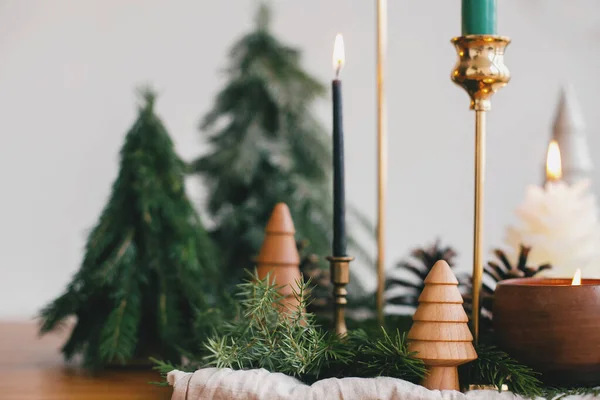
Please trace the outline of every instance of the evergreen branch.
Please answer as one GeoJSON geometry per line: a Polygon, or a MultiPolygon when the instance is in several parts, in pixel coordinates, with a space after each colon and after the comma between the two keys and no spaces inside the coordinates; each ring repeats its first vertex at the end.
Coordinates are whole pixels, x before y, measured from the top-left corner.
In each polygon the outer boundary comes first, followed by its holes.
{"type": "Polygon", "coordinates": [[[415,357],[416,353],[408,351],[406,336],[406,332],[396,331],[394,336],[390,336],[386,330],[382,328],[382,338],[375,340],[367,340],[365,344],[359,345],[358,353],[365,358],[358,363],[363,366],[367,376],[385,376],[396,377],[415,382],[425,376],[425,367],[422,361],[415,357]]]}
{"type": "MultiPolygon", "coordinates": [[[[269,278],[261,280],[254,274],[248,281],[238,286],[238,295],[242,296],[241,307],[238,316],[229,322],[222,324],[221,332],[214,335],[204,342],[204,353],[192,357],[192,365],[176,366],[172,364],[155,360],[155,369],[164,374],[176,369],[190,372],[193,368],[212,366],[219,368],[246,369],[264,368],[270,371],[297,377],[306,383],[325,378],[390,376],[416,382],[423,378],[426,372],[423,362],[408,350],[406,334],[397,329],[393,335],[382,329],[378,338],[361,330],[351,330],[344,339],[318,328],[312,314],[302,312],[309,300],[306,294],[307,284],[298,281],[299,288],[294,293],[300,305],[287,313],[283,311],[285,298],[278,293],[278,286],[269,283],[269,278]]],[[[537,373],[492,346],[482,345],[477,348],[478,359],[461,367],[460,375],[464,384],[494,384],[499,390],[505,383],[513,393],[527,397],[546,396],[558,398],[573,394],[600,394],[600,389],[586,388],[565,389],[543,387],[537,373]]]]}
{"type": "Polygon", "coordinates": [[[132,229],[127,232],[123,241],[117,249],[116,253],[113,259],[107,260],[97,274],[99,280],[98,284],[102,286],[113,283],[113,281],[119,277],[118,268],[121,261],[125,264],[132,265],[135,261],[135,256],[136,252],[133,243],[134,232],[132,229]]]}
{"type": "Polygon", "coordinates": [[[138,339],[137,337],[138,327],[141,317],[141,305],[139,295],[136,289],[132,288],[121,297],[120,296],[119,306],[110,313],[102,332],[102,336],[99,351],[100,356],[104,361],[108,362],[116,360],[122,363],[124,363],[132,357],[134,353],[138,339]]]}
{"type": "Polygon", "coordinates": [[[587,396],[600,397],[600,387],[596,387],[590,388],[591,387],[571,388],[558,388],[552,387],[550,388],[543,388],[541,396],[547,399],[557,400],[566,398],[570,396],[587,396]]]}
{"type": "Polygon", "coordinates": [[[143,86],[138,89],[138,93],[140,97],[145,103],[139,108],[145,112],[152,113],[154,105],[156,98],[156,93],[149,84],[148,86],[143,86]]]}
{"type": "Polygon", "coordinates": [[[483,384],[491,384],[495,386],[500,390],[505,383],[508,386],[509,390],[517,394],[529,397],[541,396],[543,393],[543,387],[541,382],[538,378],[540,374],[535,372],[530,368],[521,364],[504,352],[493,346],[481,345],[476,348],[478,359],[460,368],[463,377],[468,383],[483,384]]]}
{"type": "MultiPolygon", "coordinates": [[[[155,358],[151,357],[149,360],[154,364],[152,368],[153,370],[158,372],[163,379],[163,382],[149,382],[154,385],[166,387],[170,385],[169,384],[166,379],[169,372],[176,370],[180,370],[185,367],[177,366],[172,363],[159,360],[155,358]]],[[[188,372],[193,372],[192,370],[188,372]]]]}
{"type": "Polygon", "coordinates": [[[65,293],[60,296],[51,303],[42,309],[39,315],[40,325],[40,336],[54,330],[59,327],[63,323],[65,319],[76,312],[78,304],[77,298],[73,288],[69,287],[65,293]]]}
{"type": "Polygon", "coordinates": [[[204,342],[204,351],[192,361],[197,365],[237,369],[263,368],[299,378],[306,382],[325,377],[338,376],[392,376],[416,381],[424,375],[423,363],[408,352],[405,337],[398,331],[393,336],[382,330],[382,337],[370,339],[363,331],[352,331],[347,338],[342,338],[321,329],[316,325],[314,316],[304,311],[310,302],[307,290],[311,282],[297,282],[298,288],[293,291],[298,305],[291,309],[285,303],[286,299],[279,294],[277,286],[268,282],[268,278],[261,280],[254,276],[248,281],[238,285],[238,294],[242,297],[240,315],[222,328],[222,333],[214,335],[204,342]]]}

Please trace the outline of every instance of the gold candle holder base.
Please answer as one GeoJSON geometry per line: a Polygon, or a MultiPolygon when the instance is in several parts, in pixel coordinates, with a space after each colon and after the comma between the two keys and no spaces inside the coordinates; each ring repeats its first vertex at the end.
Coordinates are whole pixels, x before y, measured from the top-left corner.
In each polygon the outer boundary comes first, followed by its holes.
{"type": "Polygon", "coordinates": [[[497,386],[493,385],[475,384],[471,384],[466,388],[465,392],[473,391],[490,390],[498,392],[504,392],[508,391],[508,387],[505,383],[501,386],[500,390],[498,390],[497,386]]]}
{"type": "Polygon", "coordinates": [[[467,35],[451,39],[458,53],[458,60],[451,75],[452,80],[466,91],[471,99],[470,108],[476,112],[475,135],[475,166],[474,229],[473,267],[472,320],[475,340],[478,341],[479,331],[480,294],[483,272],[483,218],[485,171],[485,113],[491,109],[491,98],[494,93],[506,85],[510,79],[510,73],[504,62],[504,53],[506,46],[511,42],[508,37],[493,35],[467,35]]]}
{"type": "Polygon", "coordinates": [[[338,336],[345,336],[347,333],[347,329],[345,319],[345,308],[347,304],[347,291],[346,286],[349,282],[349,264],[355,257],[339,257],[331,256],[326,258],[330,263],[331,281],[334,287],[333,291],[334,299],[334,314],[335,331],[338,336]]]}

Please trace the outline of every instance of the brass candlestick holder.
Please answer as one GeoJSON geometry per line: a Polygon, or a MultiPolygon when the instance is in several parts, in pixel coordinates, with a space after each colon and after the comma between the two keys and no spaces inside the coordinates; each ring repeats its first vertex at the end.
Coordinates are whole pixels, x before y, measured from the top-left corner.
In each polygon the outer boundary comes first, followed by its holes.
{"type": "Polygon", "coordinates": [[[335,331],[338,336],[345,336],[347,333],[347,329],[345,319],[345,308],[347,304],[347,291],[346,286],[349,282],[349,264],[355,257],[342,256],[342,257],[331,256],[326,258],[330,263],[331,281],[334,287],[333,291],[334,299],[334,314],[335,331]]]}
{"type": "Polygon", "coordinates": [[[479,331],[480,293],[482,284],[483,266],[483,234],[485,166],[485,156],[486,112],[491,109],[491,96],[510,81],[510,73],[504,62],[504,52],[506,47],[510,42],[510,38],[494,35],[467,35],[451,39],[458,53],[458,60],[451,77],[454,82],[465,89],[471,99],[470,108],[475,111],[475,181],[474,214],[473,287],[472,299],[473,303],[472,318],[475,340],[478,341],[479,331]]]}

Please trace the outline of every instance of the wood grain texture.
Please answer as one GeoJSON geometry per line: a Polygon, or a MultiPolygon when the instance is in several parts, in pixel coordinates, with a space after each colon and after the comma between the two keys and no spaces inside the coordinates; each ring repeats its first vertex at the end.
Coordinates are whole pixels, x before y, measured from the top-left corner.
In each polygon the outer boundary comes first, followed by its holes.
{"type": "Polygon", "coordinates": [[[265,237],[256,261],[257,274],[260,279],[265,279],[268,275],[270,278],[270,282],[281,286],[279,290],[282,295],[285,296],[284,306],[294,309],[298,306],[298,302],[293,293],[298,290],[297,282],[301,281],[301,274],[299,269],[300,259],[295,238],[295,230],[293,222],[288,206],[284,203],[278,203],[274,208],[269,220],[265,229],[265,237]]]}
{"type": "Polygon", "coordinates": [[[75,366],[66,366],[59,351],[69,332],[48,335],[40,339],[37,336],[37,326],[33,323],[16,323],[0,322],[0,399],[5,400],[169,400],[172,392],[170,388],[148,385],[148,381],[157,381],[162,378],[154,371],[112,370],[93,376],[75,366]]]}
{"type": "Polygon", "coordinates": [[[456,322],[468,322],[468,317],[465,312],[462,304],[446,303],[440,305],[439,303],[428,307],[424,304],[418,308],[413,316],[413,321],[433,321],[456,322]]]}
{"type": "Polygon", "coordinates": [[[414,321],[411,329],[408,335],[408,339],[414,339],[424,341],[455,342],[472,342],[473,337],[467,324],[463,323],[435,322],[423,321],[414,321]]]}
{"type": "Polygon", "coordinates": [[[425,280],[425,287],[419,298],[419,306],[413,318],[414,323],[408,334],[408,350],[417,353],[415,357],[422,359],[429,373],[421,384],[425,387],[434,390],[459,390],[457,366],[476,359],[477,355],[472,343],[473,338],[467,324],[468,318],[462,306],[462,297],[458,289],[458,282],[447,262],[440,260],[433,267],[425,280]]]}
{"type": "Polygon", "coordinates": [[[442,367],[432,368],[429,373],[424,379],[422,383],[423,386],[429,388],[451,388],[458,391],[459,385],[459,380],[458,371],[456,367],[442,367]]]}
{"type": "Polygon", "coordinates": [[[427,303],[439,303],[439,299],[445,299],[445,304],[449,303],[462,305],[463,301],[462,296],[456,286],[446,285],[435,285],[431,286],[425,286],[425,287],[418,299],[420,304],[427,303]]]}
{"type": "Polygon", "coordinates": [[[452,270],[448,263],[443,260],[439,260],[434,266],[429,273],[423,282],[426,284],[457,285],[459,283],[452,270]]]}
{"type": "Polygon", "coordinates": [[[422,359],[427,366],[438,366],[459,365],[467,362],[476,359],[477,355],[471,342],[440,342],[412,341],[409,348],[410,351],[414,351],[420,353],[415,357],[422,359]]]}

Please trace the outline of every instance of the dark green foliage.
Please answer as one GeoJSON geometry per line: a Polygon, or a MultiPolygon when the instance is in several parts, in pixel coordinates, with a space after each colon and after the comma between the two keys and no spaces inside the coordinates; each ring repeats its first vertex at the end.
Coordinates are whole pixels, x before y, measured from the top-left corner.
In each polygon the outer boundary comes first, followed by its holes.
{"type": "Polygon", "coordinates": [[[184,185],[184,164],[174,152],[173,144],[164,126],[154,112],[154,95],[147,90],[144,94],[145,103],[140,108],[138,118],[127,134],[120,156],[120,173],[113,186],[110,198],[101,215],[98,223],[88,236],[83,263],[64,293],[41,311],[41,334],[54,330],[70,316],[77,318],[71,335],[62,350],[67,360],[81,352],[86,366],[96,368],[112,362],[124,363],[138,357],[146,357],[153,354],[172,360],[178,359],[180,352],[193,342],[194,322],[197,313],[204,312],[214,301],[218,282],[212,243],[186,195],[184,185]]]}
{"type": "Polygon", "coordinates": [[[388,275],[386,282],[386,290],[385,297],[387,303],[396,305],[409,306],[416,309],[418,305],[418,298],[425,286],[424,281],[431,269],[437,261],[444,260],[448,263],[450,267],[454,267],[454,260],[456,256],[456,252],[449,246],[442,246],[437,239],[431,246],[423,248],[418,248],[410,252],[413,260],[405,261],[400,261],[396,266],[392,273],[388,275]],[[405,279],[405,277],[411,277],[414,279],[405,279]],[[398,291],[399,287],[404,290],[398,291]]]}
{"type": "MultiPolygon", "coordinates": [[[[516,265],[513,266],[502,250],[496,249],[494,253],[498,261],[489,261],[484,268],[484,278],[480,295],[481,305],[480,331],[485,333],[492,330],[492,318],[493,294],[497,283],[508,279],[533,277],[543,271],[551,268],[550,264],[544,264],[536,267],[528,266],[527,261],[531,248],[521,245],[518,259],[516,265]]],[[[469,314],[472,310],[472,281],[471,274],[461,276],[459,280],[463,289],[463,297],[465,301],[465,308],[469,314]]]]}
{"type": "Polygon", "coordinates": [[[481,345],[476,348],[478,359],[461,367],[459,374],[464,384],[477,384],[494,385],[500,390],[505,383],[509,390],[515,393],[529,397],[540,396],[543,392],[542,382],[538,379],[540,375],[528,367],[521,364],[502,351],[493,346],[485,345],[481,345]]]}
{"type": "Polygon", "coordinates": [[[299,267],[302,275],[305,282],[310,282],[310,296],[312,300],[307,306],[307,311],[311,312],[320,317],[333,318],[333,308],[332,304],[333,298],[333,286],[331,282],[330,270],[322,268],[319,257],[307,251],[308,243],[302,240],[298,245],[301,261],[299,267]]]}
{"type": "Polygon", "coordinates": [[[600,388],[580,387],[582,388],[544,388],[542,392],[542,396],[547,399],[557,400],[566,398],[569,396],[583,396],[587,395],[589,396],[600,397],[600,388]]]}
{"type": "MultiPolygon", "coordinates": [[[[310,283],[304,283],[296,295],[301,300],[299,306],[288,317],[279,313],[277,305],[283,300],[276,287],[254,276],[251,280],[238,286],[241,300],[237,316],[219,324],[216,333],[202,344],[199,352],[188,355],[189,361],[185,366],[155,360],[156,369],[164,375],[175,369],[190,371],[205,367],[228,367],[234,369],[262,368],[296,377],[306,383],[328,378],[390,376],[418,383],[425,374],[423,363],[407,350],[406,333],[410,328],[411,318],[404,316],[389,316],[385,325],[397,327],[392,335],[380,328],[374,320],[361,323],[350,321],[348,337],[342,339],[323,330],[315,322],[315,316],[301,311],[309,302],[305,294],[310,283]]],[[[470,384],[493,385],[499,388],[506,384],[511,392],[527,397],[544,396],[551,398],[561,394],[598,394],[598,389],[586,388],[565,389],[544,387],[540,379],[541,375],[511,357],[494,346],[493,336],[485,335],[480,338],[480,345],[476,347],[478,359],[460,367],[461,386],[465,387],[470,384]]]]}
{"type": "MultiPolygon", "coordinates": [[[[287,315],[280,313],[278,306],[283,299],[275,286],[268,283],[267,279],[263,280],[253,277],[249,282],[238,285],[241,298],[239,315],[228,323],[222,325],[222,329],[206,341],[204,351],[192,358],[191,364],[183,368],[187,370],[205,366],[226,367],[236,369],[262,368],[296,377],[308,382],[329,377],[386,375],[416,381],[424,375],[423,363],[408,352],[404,335],[397,331],[393,336],[382,330],[378,335],[368,335],[362,330],[351,331],[343,340],[316,325],[314,315],[302,311],[310,302],[306,293],[310,283],[301,283],[296,296],[300,302],[299,306],[287,315]]],[[[173,365],[161,363],[157,366],[162,372],[168,371],[173,365]]]]}
{"type": "Polygon", "coordinates": [[[406,332],[401,333],[398,329],[391,337],[385,329],[381,327],[381,336],[376,336],[372,339],[362,331],[356,331],[355,336],[355,357],[357,369],[347,376],[360,376],[365,377],[382,376],[395,377],[414,382],[416,382],[423,378],[425,373],[425,368],[422,362],[414,357],[416,353],[412,353],[408,351],[406,338],[406,332]]]}
{"type": "MultiPolygon", "coordinates": [[[[211,233],[221,250],[230,283],[239,283],[245,269],[252,269],[252,259],[257,255],[264,236],[264,228],[275,204],[284,201],[290,209],[297,232],[296,237],[305,244],[303,249],[306,256],[319,255],[321,264],[324,256],[329,254],[332,237],[332,209],[330,177],[331,165],[331,148],[328,134],[312,114],[313,102],[326,94],[326,88],[301,68],[299,51],[280,42],[270,30],[268,8],[263,4],[259,9],[254,30],[241,38],[232,47],[226,72],[227,83],[217,96],[212,108],[203,119],[200,128],[208,137],[210,151],[191,165],[191,170],[202,177],[208,189],[207,210],[216,225],[211,233]]],[[[355,250],[354,255],[364,257],[355,250]]]]}

